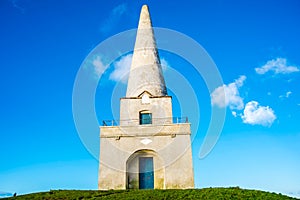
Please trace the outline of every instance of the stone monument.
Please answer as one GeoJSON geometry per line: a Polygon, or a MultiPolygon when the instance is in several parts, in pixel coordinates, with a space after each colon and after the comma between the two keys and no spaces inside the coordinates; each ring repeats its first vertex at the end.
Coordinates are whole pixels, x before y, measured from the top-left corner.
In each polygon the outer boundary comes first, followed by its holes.
{"type": "Polygon", "coordinates": [[[128,81],[126,96],[120,99],[120,119],[118,125],[104,121],[103,126],[100,127],[100,158],[98,187],[100,190],[111,189],[185,189],[194,187],[194,182],[191,143],[191,133],[190,124],[186,118],[175,118],[172,114],[172,97],[168,96],[159,56],[157,48],[148,7],[144,5],[141,11],[134,50],[128,81]]]}

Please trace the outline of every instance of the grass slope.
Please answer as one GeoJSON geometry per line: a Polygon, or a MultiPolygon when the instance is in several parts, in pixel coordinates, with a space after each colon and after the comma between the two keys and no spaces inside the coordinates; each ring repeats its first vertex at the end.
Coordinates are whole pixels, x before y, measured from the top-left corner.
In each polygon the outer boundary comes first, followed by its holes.
{"type": "Polygon", "coordinates": [[[48,192],[35,193],[31,194],[16,196],[18,197],[6,198],[9,199],[31,199],[29,200],[39,199],[56,200],[61,199],[79,199],[77,200],[86,199],[158,199],[200,199],[216,199],[220,200],[225,199],[248,199],[275,200],[279,200],[296,199],[294,198],[279,194],[255,190],[251,190],[241,189],[238,187],[233,187],[229,188],[216,188],[194,189],[182,190],[178,189],[174,190],[115,190],[101,191],[93,190],[89,191],[79,190],[52,190],[48,192]]]}

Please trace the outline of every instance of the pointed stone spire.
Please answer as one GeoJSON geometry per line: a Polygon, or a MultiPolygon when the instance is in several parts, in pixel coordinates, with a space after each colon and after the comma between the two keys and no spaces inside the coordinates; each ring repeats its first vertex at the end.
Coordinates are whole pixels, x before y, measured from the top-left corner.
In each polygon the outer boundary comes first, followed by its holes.
{"type": "Polygon", "coordinates": [[[149,93],[154,96],[166,96],[167,92],[163,75],[160,61],[157,49],[151,22],[150,16],[147,5],[144,5],[141,11],[137,33],[133,56],[128,81],[126,97],[137,97],[145,91],[149,93]]]}

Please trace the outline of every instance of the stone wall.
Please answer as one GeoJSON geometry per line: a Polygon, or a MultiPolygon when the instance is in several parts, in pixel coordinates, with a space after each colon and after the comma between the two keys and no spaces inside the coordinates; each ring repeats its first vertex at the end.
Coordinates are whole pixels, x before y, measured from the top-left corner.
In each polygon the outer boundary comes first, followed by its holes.
{"type": "MultiPolygon", "coordinates": [[[[149,155],[153,155],[154,163],[155,182],[154,186],[156,189],[177,188],[193,188],[194,186],[192,158],[190,135],[190,124],[173,124],[166,127],[175,127],[169,132],[154,136],[150,134],[142,134],[134,137],[125,135],[121,135],[121,137],[115,137],[122,133],[121,128],[123,127],[101,127],[101,136],[100,145],[101,149],[100,154],[99,185],[99,189],[124,189],[128,188],[128,178],[133,179],[134,174],[128,177],[128,169],[128,162],[136,163],[132,157],[139,151],[150,152],[149,155]],[[182,132],[180,133],[173,130],[185,130],[188,132],[182,132]]],[[[133,131],[134,127],[129,127],[133,133],[141,131],[139,130],[133,131]]],[[[134,166],[131,172],[136,173],[134,166]]],[[[139,125],[136,129],[142,128],[139,125]]],[[[154,127],[148,127],[149,130],[154,127]]]]}

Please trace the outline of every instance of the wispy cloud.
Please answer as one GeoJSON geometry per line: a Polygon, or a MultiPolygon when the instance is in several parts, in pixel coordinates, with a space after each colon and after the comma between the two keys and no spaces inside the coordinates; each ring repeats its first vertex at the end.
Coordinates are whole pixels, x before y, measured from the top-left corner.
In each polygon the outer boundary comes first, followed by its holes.
{"type": "MultiPolygon", "coordinates": [[[[224,84],[224,85],[217,88],[211,93],[211,99],[212,105],[216,105],[222,108],[222,107],[226,107],[229,106],[231,110],[232,109],[235,109],[240,110],[244,108],[244,105],[243,100],[240,95],[238,90],[243,84],[246,79],[246,76],[243,75],[241,76],[233,82],[227,85],[224,84]]],[[[236,115],[236,113],[231,113],[234,115],[236,115]]]]}
{"type": "Polygon", "coordinates": [[[113,9],[110,13],[107,19],[101,24],[100,31],[105,34],[109,32],[113,29],[114,25],[117,25],[118,22],[121,18],[126,12],[128,8],[127,4],[126,3],[122,3],[114,8],[113,9]]]}
{"type": "Polygon", "coordinates": [[[232,111],[232,115],[235,117],[237,117],[237,112],[236,111],[232,111]]]}
{"type": "MultiPolygon", "coordinates": [[[[126,84],[128,79],[133,54],[128,54],[120,58],[120,60],[113,63],[114,69],[111,74],[110,73],[109,79],[117,82],[121,81],[122,83],[126,84]]],[[[166,59],[162,58],[161,57],[161,62],[162,70],[165,71],[166,71],[169,66],[170,68],[170,65],[166,59]]]]}
{"type": "Polygon", "coordinates": [[[127,54],[129,55],[122,56],[120,60],[114,63],[114,70],[110,75],[109,79],[117,82],[120,81],[123,83],[125,83],[127,82],[129,73],[132,60],[132,54],[127,54]]]}
{"type": "Polygon", "coordinates": [[[287,91],[284,95],[280,95],[279,98],[289,98],[289,96],[293,93],[291,91],[287,91]]]}
{"type": "Polygon", "coordinates": [[[20,5],[20,0],[8,0],[11,2],[12,6],[18,10],[23,14],[25,13],[25,9],[24,6],[20,5]]]}
{"type": "Polygon", "coordinates": [[[171,67],[169,63],[165,58],[161,58],[160,60],[161,62],[161,66],[163,71],[166,71],[168,67],[169,69],[171,67]]]}
{"type": "Polygon", "coordinates": [[[98,77],[102,75],[108,66],[104,64],[102,58],[99,56],[97,56],[92,62],[92,64],[94,68],[94,74],[98,77]]]}
{"type": "Polygon", "coordinates": [[[268,106],[260,106],[258,102],[254,101],[251,101],[246,104],[246,105],[243,113],[241,117],[243,121],[243,123],[254,125],[271,126],[274,121],[276,118],[276,116],[273,110],[273,109],[268,106]]]}
{"type": "Polygon", "coordinates": [[[270,60],[266,62],[266,64],[258,68],[255,68],[256,73],[261,75],[264,74],[268,72],[272,72],[275,74],[288,74],[296,72],[299,72],[299,68],[296,66],[289,65],[287,64],[287,60],[284,58],[275,58],[277,59],[270,60]]]}
{"type": "Polygon", "coordinates": [[[288,98],[292,93],[293,92],[289,91],[286,93],[286,98],[288,98]]]}

